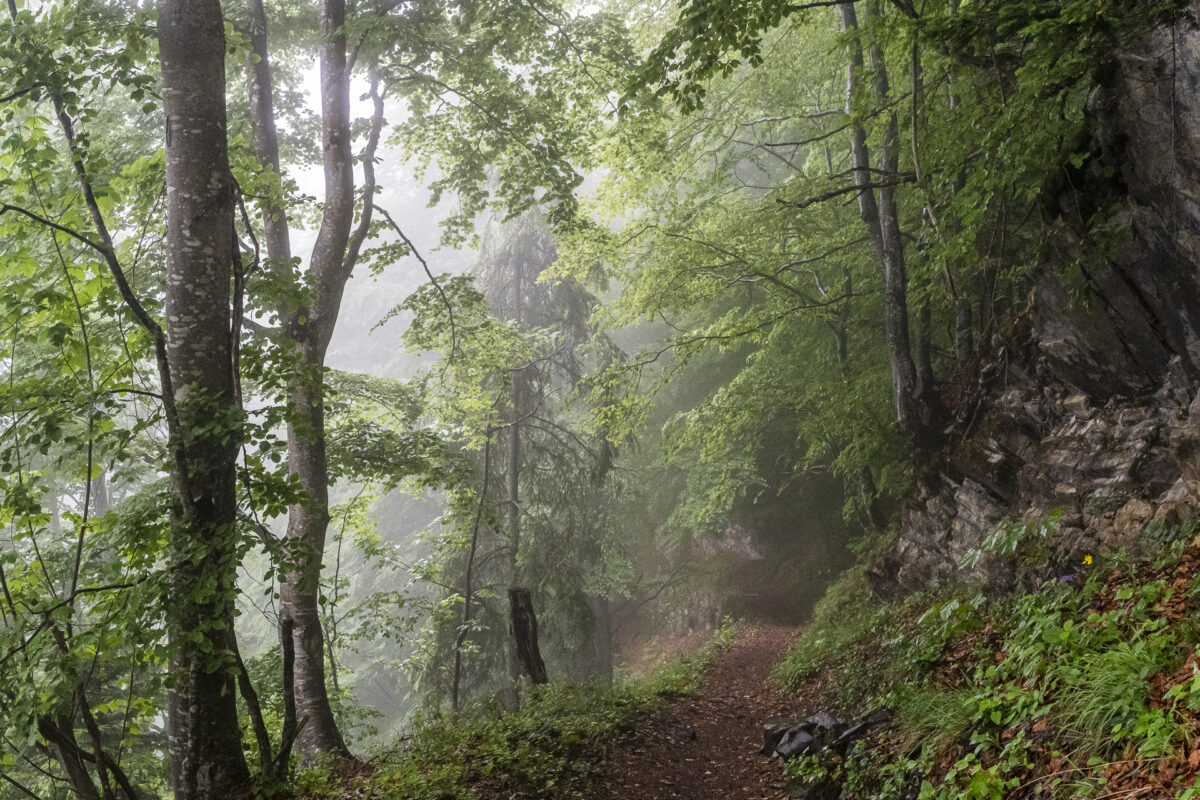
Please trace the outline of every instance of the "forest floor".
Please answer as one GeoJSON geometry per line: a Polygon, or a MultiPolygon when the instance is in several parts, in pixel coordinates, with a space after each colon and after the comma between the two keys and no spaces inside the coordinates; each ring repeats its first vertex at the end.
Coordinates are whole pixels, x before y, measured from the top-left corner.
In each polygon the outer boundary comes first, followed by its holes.
{"type": "Polygon", "coordinates": [[[728,648],[717,653],[697,692],[672,696],[664,712],[641,721],[631,738],[615,746],[598,769],[597,779],[586,795],[591,800],[670,800],[677,797],[692,800],[778,800],[786,795],[780,763],[758,754],[763,742],[762,723],[771,718],[785,716],[796,710],[802,698],[782,692],[771,679],[772,668],[784,658],[799,632],[793,627],[746,624],[738,628],[728,648]]]}

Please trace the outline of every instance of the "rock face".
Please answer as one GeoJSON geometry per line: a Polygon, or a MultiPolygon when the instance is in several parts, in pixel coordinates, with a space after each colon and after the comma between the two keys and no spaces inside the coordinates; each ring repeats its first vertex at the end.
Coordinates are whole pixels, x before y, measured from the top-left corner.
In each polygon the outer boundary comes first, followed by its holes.
{"type": "Polygon", "coordinates": [[[917,491],[901,511],[899,539],[878,558],[871,572],[873,589],[882,596],[902,594],[963,575],[964,563],[981,583],[1001,589],[1018,578],[1012,565],[996,559],[967,558],[1004,520],[1029,521],[1062,510],[1056,530],[1047,537],[1051,567],[1132,544],[1155,516],[1185,517],[1200,499],[1200,257],[1200,32],[1181,19],[1175,30],[1159,30],[1118,59],[1107,82],[1094,91],[1089,104],[1094,139],[1087,148],[1114,178],[1048,190],[1045,212],[1058,232],[1026,316],[971,367],[972,397],[952,401],[961,407],[952,444],[922,471],[917,491]]]}
{"type": "Polygon", "coordinates": [[[1182,17],[1174,27],[1154,31],[1145,42],[1119,55],[1108,80],[1094,91],[1089,104],[1095,141],[1089,143],[1098,162],[1118,176],[1103,184],[1095,180],[1057,195],[1062,235],[1050,260],[1065,265],[1079,259],[1069,278],[1092,298],[1090,308],[1070,303],[1061,269],[1047,270],[1039,284],[1033,312],[1038,352],[1055,374],[1096,400],[1141,396],[1157,391],[1172,361],[1193,384],[1200,378],[1197,344],[1200,327],[1200,205],[1196,189],[1200,186],[1200,31],[1182,17]],[[1110,249],[1094,244],[1106,238],[1116,243],[1110,249]],[[1098,223],[1091,215],[1100,209],[1106,217],[1098,223]]]}
{"type": "MultiPolygon", "coordinates": [[[[1006,520],[1034,524],[1053,512],[1062,514],[1045,542],[1050,570],[1065,568],[1088,554],[1104,554],[1132,544],[1162,506],[1171,506],[1178,517],[1186,516],[1195,496],[1187,490],[1180,458],[1191,431],[1182,389],[1171,382],[1149,397],[1126,401],[1111,400],[1100,408],[1084,402],[1063,383],[1049,389],[1026,383],[1002,391],[968,441],[945,452],[942,461],[927,470],[916,493],[901,511],[899,539],[876,562],[870,574],[876,592],[885,596],[909,592],[947,580],[960,578],[972,552],[1006,520]]],[[[970,577],[994,590],[1010,589],[1017,576],[1012,565],[1001,559],[985,557],[974,564],[970,577]]]]}

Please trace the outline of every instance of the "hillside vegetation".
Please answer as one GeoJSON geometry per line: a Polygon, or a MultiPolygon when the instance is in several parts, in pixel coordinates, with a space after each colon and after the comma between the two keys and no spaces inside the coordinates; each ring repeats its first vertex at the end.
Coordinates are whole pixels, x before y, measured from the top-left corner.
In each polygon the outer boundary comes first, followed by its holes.
{"type": "MultiPolygon", "coordinates": [[[[895,727],[840,754],[818,753],[790,761],[787,774],[813,797],[931,798],[1116,797],[1189,798],[1198,794],[1197,773],[1200,763],[1200,677],[1197,648],[1200,643],[1200,548],[1195,521],[1175,526],[1154,525],[1146,535],[1154,543],[1137,556],[1087,557],[1046,581],[1006,595],[989,597],[970,584],[946,587],[891,603],[873,602],[861,568],[845,574],[818,605],[813,622],[775,674],[783,684],[803,692],[807,702],[835,709],[892,708],[895,727]]],[[[1000,546],[1033,560],[1056,530],[1051,525],[1011,526],[1000,546]]]]}

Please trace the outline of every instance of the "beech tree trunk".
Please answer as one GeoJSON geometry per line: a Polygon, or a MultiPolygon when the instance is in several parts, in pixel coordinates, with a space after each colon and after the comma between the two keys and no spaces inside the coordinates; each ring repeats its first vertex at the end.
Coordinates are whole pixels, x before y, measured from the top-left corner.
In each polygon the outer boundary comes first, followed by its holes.
{"type": "MultiPolygon", "coordinates": [[[[509,538],[509,585],[515,587],[518,582],[518,559],[521,542],[520,486],[522,417],[525,412],[525,370],[515,369],[510,373],[510,411],[508,435],[508,449],[506,469],[507,507],[507,526],[509,538]]],[[[515,253],[512,257],[513,320],[519,330],[522,324],[524,291],[521,257],[515,253]]],[[[520,700],[515,689],[523,670],[518,641],[509,637],[509,661],[512,686],[508,694],[509,702],[514,705],[520,700]]],[[[514,615],[509,621],[515,631],[517,621],[514,615]]],[[[517,605],[511,605],[515,616],[517,605]]]]}
{"type": "MultiPolygon", "coordinates": [[[[318,234],[309,259],[307,274],[313,301],[303,308],[280,313],[298,364],[288,386],[288,468],[304,491],[306,500],[290,507],[287,533],[288,553],[292,563],[281,584],[281,617],[289,622],[292,641],[284,644],[295,652],[294,689],[297,716],[307,720],[295,744],[306,759],[323,753],[349,759],[350,755],[334,717],[326,685],[325,636],[320,622],[319,587],[329,517],[323,374],[327,349],[337,320],[343,293],[369,229],[375,184],[373,162],[382,123],[383,104],[375,83],[371,83],[375,112],[363,162],[365,199],[361,219],[352,234],[355,207],[350,104],[350,77],[345,38],[346,6],[344,0],[322,0],[319,10],[324,205],[318,234]]],[[[248,0],[254,55],[247,67],[254,145],[258,162],[280,170],[265,12],[261,0],[248,0]]],[[[277,203],[268,206],[264,220],[268,258],[279,265],[292,259],[290,233],[285,209],[277,203]]]]}
{"type": "Polygon", "coordinates": [[[309,282],[315,296],[312,305],[287,319],[288,334],[295,344],[299,363],[289,385],[288,466],[306,495],[305,501],[290,507],[287,537],[297,567],[289,572],[281,588],[281,614],[293,622],[294,676],[297,716],[309,720],[297,737],[297,746],[305,759],[324,753],[346,758],[350,756],[333,714],[326,686],[324,634],[320,621],[319,586],[328,522],[328,464],[326,455],[323,370],[326,352],[336,321],[349,271],[343,267],[354,214],[352,153],[349,111],[349,78],[346,55],[344,0],[323,0],[319,12],[319,27],[322,40],[320,66],[325,207],[309,262],[309,282]]]}
{"type": "MultiPolygon", "coordinates": [[[[262,0],[248,0],[247,7],[250,22],[251,52],[247,57],[246,68],[252,136],[255,157],[261,165],[271,167],[277,175],[281,174],[278,139],[273,96],[273,82],[267,32],[267,21],[262,0]]],[[[268,260],[282,264],[289,262],[291,258],[290,227],[286,211],[281,202],[271,202],[263,216],[263,222],[268,260]]]]}
{"type": "MultiPolygon", "coordinates": [[[[293,677],[297,718],[308,720],[297,736],[297,746],[305,759],[324,753],[346,758],[350,756],[334,717],[326,685],[324,634],[320,618],[319,583],[328,522],[328,469],[324,430],[323,382],[319,376],[310,373],[294,379],[289,392],[292,419],[288,426],[288,467],[306,493],[305,502],[290,507],[287,533],[290,555],[297,560],[280,588],[281,617],[291,621],[295,657],[293,677]]],[[[323,364],[323,357],[316,359],[310,348],[302,348],[302,365],[306,367],[323,364]]]]}
{"type": "MultiPolygon", "coordinates": [[[[865,129],[856,122],[851,128],[851,151],[855,184],[861,187],[858,197],[860,215],[867,227],[882,268],[884,280],[884,336],[891,364],[894,409],[897,421],[903,433],[913,440],[923,433],[926,422],[918,394],[917,375],[910,339],[907,297],[907,274],[896,200],[899,152],[898,124],[895,111],[885,113],[885,126],[878,171],[873,168],[865,129]]],[[[848,61],[845,111],[853,117],[853,104],[864,65],[862,46],[858,39],[858,22],[853,2],[843,2],[838,7],[843,32],[848,35],[847,50],[848,61]]],[[[870,53],[875,76],[874,87],[875,99],[881,109],[887,107],[889,92],[888,76],[880,48],[872,46],[870,53]]]]}
{"type": "Polygon", "coordinates": [[[236,245],[234,234],[234,188],[228,160],[225,94],[225,44],[222,12],[218,0],[159,0],[158,25],[166,132],[167,259],[165,296],[167,359],[175,409],[176,495],[170,524],[171,601],[167,606],[171,656],[168,720],[172,786],[176,800],[227,800],[241,792],[250,779],[239,734],[234,673],[228,661],[232,632],[224,622],[232,616],[236,578],[235,477],[241,420],[234,389],[231,302],[232,260],[236,245]]]}

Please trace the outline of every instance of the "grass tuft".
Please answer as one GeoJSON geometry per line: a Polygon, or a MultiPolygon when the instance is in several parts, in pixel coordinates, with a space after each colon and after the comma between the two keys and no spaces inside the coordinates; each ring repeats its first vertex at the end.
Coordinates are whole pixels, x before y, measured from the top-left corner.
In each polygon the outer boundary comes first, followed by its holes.
{"type": "Polygon", "coordinates": [[[662,708],[665,696],[693,692],[718,653],[729,645],[735,627],[727,620],[704,649],[661,666],[647,679],[612,686],[571,686],[551,684],[530,693],[518,711],[501,715],[479,712],[456,717],[445,715],[417,719],[412,733],[393,749],[378,756],[369,775],[341,779],[325,765],[317,764],[300,771],[295,780],[295,794],[301,800],[337,800],[348,797],[370,800],[400,798],[437,798],[445,800],[483,796],[534,796],[546,798],[571,796],[592,772],[610,746],[634,733],[638,721],[662,708]]]}

